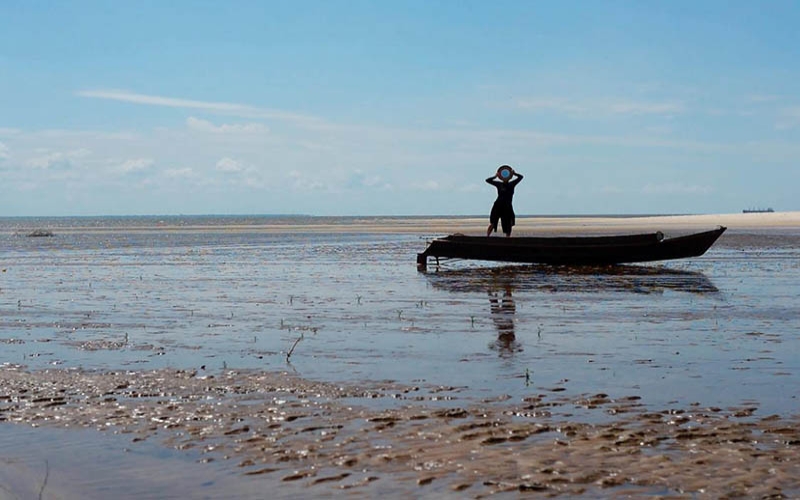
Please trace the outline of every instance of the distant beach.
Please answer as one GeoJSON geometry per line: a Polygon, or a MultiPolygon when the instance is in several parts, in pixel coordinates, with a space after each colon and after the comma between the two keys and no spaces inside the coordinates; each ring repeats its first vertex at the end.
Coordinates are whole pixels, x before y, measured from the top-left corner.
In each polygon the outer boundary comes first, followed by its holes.
{"type": "MultiPolygon", "coordinates": [[[[5,224],[0,224],[0,231],[16,231],[33,228],[56,228],[61,231],[82,233],[176,231],[274,232],[278,233],[311,232],[332,233],[341,232],[386,234],[461,233],[468,234],[485,232],[488,217],[466,216],[347,216],[335,217],[295,216],[165,216],[29,218],[5,218],[5,224]]],[[[784,212],[683,215],[651,215],[533,216],[517,215],[515,232],[530,234],[558,232],[579,233],[611,233],[621,231],[688,230],[723,225],[733,230],[772,229],[800,229],[800,211],[784,212]]]]}

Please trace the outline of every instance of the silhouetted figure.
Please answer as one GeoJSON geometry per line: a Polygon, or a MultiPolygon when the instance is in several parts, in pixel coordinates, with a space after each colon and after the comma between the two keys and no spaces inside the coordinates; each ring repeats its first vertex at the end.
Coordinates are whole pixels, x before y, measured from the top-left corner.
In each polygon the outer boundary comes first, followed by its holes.
{"type": "Polygon", "coordinates": [[[522,174],[516,173],[509,165],[501,165],[494,176],[487,178],[486,182],[496,187],[498,193],[490,214],[490,223],[487,229],[487,237],[497,230],[498,220],[501,224],[502,230],[506,237],[511,237],[512,228],[515,224],[515,215],[512,204],[515,187],[523,178],[522,174]]]}

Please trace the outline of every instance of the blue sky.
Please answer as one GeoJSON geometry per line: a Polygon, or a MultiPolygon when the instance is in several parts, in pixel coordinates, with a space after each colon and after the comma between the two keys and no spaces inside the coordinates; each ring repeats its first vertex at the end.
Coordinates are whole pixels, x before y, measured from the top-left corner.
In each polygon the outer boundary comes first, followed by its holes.
{"type": "Polygon", "coordinates": [[[519,214],[722,213],[757,206],[799,211],[800,156],[800,2],[695,2],[373,1],[223,2],[215,1],[59,2],[8,0],[0,3],[0,215],[248,214],[381,215],[487,214],[496,193],[482,181],[501,164],[510,164],[527,176],[517,189],[514,206],[519,214]]]}

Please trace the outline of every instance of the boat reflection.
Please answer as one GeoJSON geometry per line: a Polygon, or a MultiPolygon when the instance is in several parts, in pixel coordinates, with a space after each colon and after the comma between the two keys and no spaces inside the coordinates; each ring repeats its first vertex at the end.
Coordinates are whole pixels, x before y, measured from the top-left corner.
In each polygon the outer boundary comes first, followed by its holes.
{"type": "Polygon", "coordinates": [[[476,268],[441,270],[425,274],[429,281],[434,288],[455,292],[481,292],[502,289],[509,293],[523,291],[558,292],[579,292],[583,293],[602,292],[662,293],[666,290],[699,294],[719,293],[717,287],[702,272],[677,270],[660,266],[615,265],[609,266],[535,266],[503,266],[476,268]]]}
{"type": "Polygon", "coordinates": [[[437,271],[425,274],[433,288],[445,290],[449,292],[486,293],[489,297],[491,317],[497,331],[497,339],[489,347],[497,351],[501,357],[509,357],[522,350],[522,345],[516,339],[515,322],[516,306],[513,294],[523,292],[568,293],[584,293],[619,292],[652,294],[662,293],[666,290],[696,294],[712,294],[720,292],[703,273],[677,270],[665,267],[647,266],[559,266],[521,266],[517,265],[437,271]]]}

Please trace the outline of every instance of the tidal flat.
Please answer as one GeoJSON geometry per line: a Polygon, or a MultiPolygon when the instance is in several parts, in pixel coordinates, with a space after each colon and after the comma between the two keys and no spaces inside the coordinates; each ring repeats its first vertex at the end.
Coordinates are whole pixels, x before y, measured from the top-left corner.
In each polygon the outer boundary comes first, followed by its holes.
{"type": "MultiPolygon", "coordinates": [[[[0,220],[0,344],[3,351],[0,370],[0,492],[11,498],[41,494],[43,498],[142,497],[278,497],[321,495],[475,497],[522,491],[547,496],[797,496],[800,492],[799,418],[800,354],[800,226],[782,214],[719,217],[730,228],[703,258],[646,265],[578,268],[449,262],[420,274],[413,263],[427,240],[449,226],[447,220],[282,219],[148,218],[0,220]],[[26,229],[52,230],[52,238],[26,238],[26,229]]],[[[700,223],[713,227],[714,217],[690,218],[521,220],[519,233],[658,230],[668,233],[689,232],[700,223]]],[[[448,222],[462,232],[480,231],[481,222],[461,218],[448,222]]]]}

